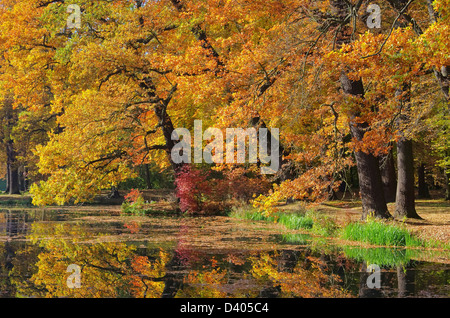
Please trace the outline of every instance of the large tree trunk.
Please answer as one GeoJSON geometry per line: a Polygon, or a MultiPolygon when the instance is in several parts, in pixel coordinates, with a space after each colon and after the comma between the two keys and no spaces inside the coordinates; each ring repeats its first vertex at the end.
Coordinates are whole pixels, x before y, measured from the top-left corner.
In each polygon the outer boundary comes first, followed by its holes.
{"type": "Polygon", "coordinates": [[[386,203],[395,202],[396,198],[396,193],[397,183],[395,166],[393,154],[392,149],[386,156],[380,159],[380,167],[381,173],[384,192],[386,203]]]}
{"type": "MultiPolygon", "coordinates": [[[[384,195],[383,185],[379,165],[379,159],[370,153],[366,153],[359,150],[355,152],[361,199],[363,212],[362,219],[366,219],[369,214],[379,218],[390,218],[391,216],[387,208],[386,201],[384,195]]],[[[343,71],[340,78],[341,85],[344,93],[355,96],[364,97],[364,89],[362,80],[354,81],[350,80],[346,74],[343,71]]],[[[359,142],[363,139],[365,132],[368,128],[368,124],[356,122],[357,114],[353,114],[350,123],[351,136],[359,142]]]]}
{"type": "Polygon", "coordinates": [[[157,100],[154,104],[153,107],[154,112],[159,122],[159,126],[161,127],[165,142],[164,149],[166,153],[171,164],[175,174],[181,171],[182,167],[186,164],[182,163],[175,163],[172,158],[172,150],[177,142],[172,139],[172,134],[175,129],[168,113],[167,112],[167,108],[170,101],[177,89],[176,84],[172,89],[167,98],[163,100],[158,97],[155,92],[156,88],[152,80],[148,75],[140,83],[140,87],[144,89],[150,99],[157,100]]]}
{"type": "Polygon", "coordinates": [[[398,175],[396,201],[396,209],[394,215],[398,217],[416,218],[421,219],[415,209],[415,190],[414,186],[415,182],[414,175],[414,167],[413,144],[412,140],[406,135],[407,127],[406,127],[410,119],[409,113],[410,109],[410,83],[404,83],[403,87],[396,92],[396,97],[400,97],[400,102],[399,106],[401,114],[398,119],[398,122],[400,137],[397,143],[397,163],[398,175]],[[405,96],[401,96],[406,92],[408,93],[405,96]]]}
{"type": "MultiPolygon", "coordinates": [[[[369,215],[380,218],[390,218],[391,216],[387,208],[382,181],[381,174],[378,165],[378,158],[371,154],[360,151],[356,151],[355,156],[357,164],[358,175],[363,212],[362,219],[365,219],[369,215]]],[[[359,123],[351,127],[352,134],[357,138],[363,135],[361,127],[358,127],[359,123]]]]}
{"type": "MultiPolygon", "coordinates": [[[[175,130],[171,118],[167,112],[167,108],[173,96],[177,90],[177,84],[173,86],[165,99],[160,98],[156,93],[157,89],[151,77],[148,72],[143,72],[143,79],[139,82],[139,86],[144,90],[149,99],[153,101],[153,110],[158,120],[158,125],[162,130],[163,136],[165,141],[165,145],[161,146],[148,147],[148,151],[156,149],[163,149],[166,153],[175,175],[182,170],[185,163],[175,163],[172,157],[172,150],[178,142],[172,140],[172,134],[175,130]]],[[[183,4],[178,0],[174,0],[173,3],[176,7],[181,9],[183,4]]],[[[145,28],[143,19],[139,19],[140,28],[145,28]]],[[[144,5],[144,1],[140,1],[136,3],[138,7],[142,7],[144,5]]]]}
{"type": "Polygon", "coordinates": [[[421,163],[418,168],[418,197],[421,198],[431,198],[428,186],[426,182],[426,171],[425,164],[421,163]]]}
{"type": "Polygon", "coordinates": [[[417,213],[415,209],[415,200],[414,177],[413,147],[411,140],[402,137],[397,143],[397,161],[398,173],[396,205],[395,215],[396,217],[421,218],[417,213]]]}
{"type": "Polygon", "coordinates": [[[170,117],[169,116],[166,111],[167,105],[159,104],[154,107],[155,113],[159,120],[161,124],[163,134],[165,141],[166,146],[165,150],[174,171],[176,173],[180,172],[185,164],[183,163],[175,163],[172,158],[172,150],[176,143],[172,138],[172,134],[175,128],[174,127],[170,117]]]}
{"type": "MultiPolygon", "coordinates": [[[[378,218],[390,218],[391,216],[387,208],[379,165],[379,159],[372,154],[363,152],[359,150],[355,150],[355,156],[358,174],[361,202],[362,200],[362,219],[366,219],[367,215],[372,215],[378,218]]],[[[336,41],[337,49],[346,43],[350,43],[352,39],[351,34],[351,29],[347,25],[349,21],[348,17],[349,9],[348,2],[343,0],[334,0],[331,3],[336,15],[341,19],[341,24],[336,34],[336,41]]],[[[365,93],[363,84],[361,79],[357,80],[350,80],[345,70],[341,70],[340,82],[343,93],[352,96],[363,98],[365,93]]],[[[369,124],[364,122],[362,123],[358,121],[359,113],[355,112],[350,113],[350,127],[352,138],[358,141],[363,140],[364,134],[369,128],[369,124]]],[[[355,10],[359,8],[361,4],[355,10]]]]}

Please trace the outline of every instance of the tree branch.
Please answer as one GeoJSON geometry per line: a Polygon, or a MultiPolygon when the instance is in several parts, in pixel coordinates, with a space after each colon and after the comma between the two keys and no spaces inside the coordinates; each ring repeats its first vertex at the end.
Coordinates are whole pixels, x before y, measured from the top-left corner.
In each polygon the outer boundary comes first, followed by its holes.
{"type": "Polygon", "coordinates": [[[363,59],[375,56],[379,54],[380,54],[391,35],[396,26],[396,24],[399,18],[402,16],[409,6],[414,0],[409,0],[407,4],[399,11],[397,16],[392,24],[388,36],[386,37],[378,51],[372,54],[362,57],[363,59]]]}

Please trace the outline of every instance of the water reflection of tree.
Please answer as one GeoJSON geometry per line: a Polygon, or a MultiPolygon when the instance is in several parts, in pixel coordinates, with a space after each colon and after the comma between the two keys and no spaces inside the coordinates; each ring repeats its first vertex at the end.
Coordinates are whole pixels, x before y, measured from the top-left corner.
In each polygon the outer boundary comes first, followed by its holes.
{"type": "Polygon", "coordinates": [[[416,270],[402,265],[386,267],[387,269],[381,269],[380,276],[381,284],[380,288],[372,288],[367,285],[367,280],[372,273],[367,271],[367,262],[363,261],[361,267],[359,297],[364,298],[372,298],[395,297],[401,298],[413,296],[415,295],[416,270]]]}
{"type": "Polygon", "coordinates": [[[415,271],[413,267],[415,266],[414,257],[420,256],[425,252],[418,250],[414,250],[403,248],[386,248],[388,247],[371,248],[345,247],[344,250],[345,255],[357,259],[361,261],[359,291],[359,297],[364,298],[370,298],[389,297],[389,293],[393,293],[391,289],[397,289],[397,297],[401,298],[410,296],[415,294],[415,271]],[[369,288],[367,284],[367,280],[372,273],[366,271],[369,264],[373,264],[381,267],[380,277],[381,283],[381,288],[369,288]]]}
{"type": "Polygon", "coordinates": [[[351,297],[351,294],[342,289],[338,283],[340,279],[336,274],[327,274],[327,264],[322,261],[318,258],[309,255],[295,263],[294,262],[288,270],[280,270],[279,257],[279,253],[275,252],[273,256],[269,253],[262,253],[257,256],[250,259],[252,263],[252,275],[264,284],[269,283],[280,288],[280,293],[279,297],[301,297],[305,298],[320,297],[351,297]]]}
{"type": "MultiPolygon", "coordinates": [[[[9,275],[18,295],[41,297],[226,297],[348,297],[352,295],[343,289],[344,284],[340,280],[341,273],[329,264],[336,263],[338,268],[350,266],[353,271],[353,265],[339,258],[333,259],[322,253],[313,253],[307,249],[286,249],[275,252],[261,252],[229,251],[228,255],[224,254],[208,254],[205,250],[195,248],[183,239],[189,236],[189,230],[180,236],[176,248],[170,251],[139,249],[135,246],[121,242],[108,242],[105,236],[84,231],[80,224],[68,223],[55,225],[51,223],[34,223],[29,236],[33,244],[19,248],[3,267],[11,270],[9,275]],[[71,274],[65,272],[70,263],[81,266],[81,289],[71,289],[67,288],[66,279],[71,274]]],[[[398,270],[397,275],[399,296],[407,296],[411,289],[411,274],[398,270]]],[[[381,292],[376,290],[367,290],[367,286],[361,285],[360,297],[369,296],[366,292],[381,292]]],[[[361,283],[365,283],[368,273],[362,268],[361,283]]],[[[7,249],[3,246],[4,255],[7,249]]]]}
{"type": "Polygon", "coordinates": [[[401,298],[410,296],[415,294],[415,275],[416,271],[414,270],[408,269],[402,266],[397,266],[397,270],[398,292],[398,297],[401,298]]]}
{"type": "MultiPolygon", "coordinates": [[[[146,256],[137,255],[135,245],[128,245],[122,242],[103,242],[101,237],[94,239],[90,234],[83,231],[81,227],[71,224],[55,224],[35,223],[30,238],[42,249],[37,258],[36,270],[29,279],[23,279],[23,272],[18,265],[13,268],[12,275],[18,279],[14,280],[18,291],[25,296],[50,297],[78,297],[82,298],[105,297],[160,297],[164,287],[165,266],[168,261],[168,254],[162,250],[152,259],[146,256]],[[81,267],[81,288],[69,289],[67,285],[67,277],[71,274],[65,272],[70,264],[75,264],[81,267]]],[[[26,249],[23,254],[27,254],[26,249]]]]}
{"type": "Polygon", "coordinates": [[[26,233],[28,228],[27,226],[28,218],[28,214],[21,211],[7,210],[3,210],[0,214],[0,235],[4,235],[9,238],[24,234],[26,233]]]}
{"type": "Polygon", "coordinates": [[[351,297],[351,294],[342,289],[339,283],[340,279],[335,274],[330,274],[327,265],[318,258],[311,256],[308,251],[282,250],[278,252],[254,252],[250,255],[243,255],[236,252],[228,255],[227,262],[244,269],[238,278],[237,271],[233,271],[230,264],[227,268],[223,262],[219,262],[213,257],[198,270],[190,270],[183,280],[183,288],[179,290],[177,296],[184,297],[265,297],[351,297]]]}
{"type": "Polygon", "coordinates": [[[12,267],[11,258],[14,254],[14,251],[11,246],[10,242],[0,242],[0,297],[10,296],[11,291],[12,287],[9,280],[8,276],[9,272],[12,267]]]}

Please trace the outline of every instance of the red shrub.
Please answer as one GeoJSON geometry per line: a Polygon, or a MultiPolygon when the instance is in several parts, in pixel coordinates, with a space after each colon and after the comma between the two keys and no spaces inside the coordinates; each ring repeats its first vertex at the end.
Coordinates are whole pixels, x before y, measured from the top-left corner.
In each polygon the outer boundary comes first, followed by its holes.
{"type": "Polygon", "coordinates": [[[270,184],[265,178],[261,177],[249,178],[246,174],[246,170],[242,168],[238,168],[233,170],[224,172],[222,176],[212,177],[212,171],[203,170],[192,166],[185,166],[182,171],[178,173],[176,177],[177,195],[180,201],[180,208],[183,212],[191,214],[217,214],[223,212],[229,205],[228,199],[234,199],[248,201],[255,195],[261,194],[266,192],[270,189],[270,184]]]}
{"type": "Polygon", "coordinates": [[[176,176],[177,197],[180,199],[180,208],[183,212],[192,213],[196,213],[201,212],[203,203],[208,195],[211,191],[207,178],[210,173],[186,165],[176,176]]]}

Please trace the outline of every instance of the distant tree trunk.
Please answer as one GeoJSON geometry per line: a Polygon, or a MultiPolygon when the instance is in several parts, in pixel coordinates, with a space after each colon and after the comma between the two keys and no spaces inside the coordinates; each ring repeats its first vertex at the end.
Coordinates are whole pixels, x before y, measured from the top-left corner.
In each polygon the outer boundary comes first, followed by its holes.
{"type": "Polygon", "coordinates": [[[152,187],[150,175],[149,165],[148,164],[144,164],[143,166],[145,175],[145,180],[147,189],[151,189],[152,187]]]}
{"type": "Polygon", "coordinates": [[[327,187],[328,193],[328,195],[327,200],[331,201],[338,200],[339,200],[339,199],[336,193],[332,187],[330,186],[327,187]]]}
{"type": "Polygon", "coordinates": [[[19,191],[25,191],[24,188],[23,170],[23,167],[19,167],[18,170],[18,179],[19,187],[19,191]]]}
{"type": "Polygon", "coordinates": [[[13,167],[13,168],[10,169],[9,180],[10,180],[9,189],[9,194],[20,194],[19,180],[19,176],[18,169],[13,167]]]}
{"type": "Polygon", "coordinates": [[[380,167],[381,173],[384,192],[386,203],[395,202],[396,198],[396,193],[397,183],[395,166],[392,149],[386,156],[380,159],[380,167]]]}
{"type": "MultiPolygon", "coordinates": [[[[363,212],[362,219],[366,219],[369,214],[379,218],[387,218],[391,217],[386,204],[378,158],[372,154],[361,151],[355,151],[355,155],[357,166],[360,191],[363,212]]],[[[343,71],[340,78],[342,90],[343,88],[344,93],[355,96],[364,96],[364,89],[362,80],[354,81],[349,79],[343,71]]],[[[357,114],[353,114],[350,123],[351,136],[360,142],[363,138],[369,124],[356,122],[357,114]]]]}
{"type": "Polygon", "coordinates": [[[112,186],[111,189],[111,191],[108,196],[109,199],[116,199],[121,198],[121,196],[118,190],[115,186],[112,186]]]}
{"type": "Polygon", "coordinates": [[[16,158],[16,153],[14,149],[14,145],[12,140],[8,140],[6,148],[7,148],[7,163],[9,167],[8,176],[9,190],[9,194],[20,194],[19,181],[19,173],[16,158]]]}
{"type": "Polygon", "coordinates": [[[449,169],[445,169],[444,172],[444,178],[446,185],[445,184],[446,191],[445,198],[446,200],[450,200],[450,171],[449,169]]]}
{"type": "Polygon", "coordinates": [[[404,217],[422,219],[417,213],[415,209],[415,200],[414,177],[413,147],[412,140],[401,138],[397,143],[397,158],[398,176],[397,187],[396,204],[395,217],[404,217]]]}
{"type": "Polygon", "coordinates": [[[29,189],[29,184],[28,173],[28,169],[25,165],[24,167],[23,177],[24,187],[24,191],[28,191],[29,189]]]}
{"type": "Polygon", "coordinates": [[[10,164],[11,163],[7,162],[6,167],[7,168],[6,175],[6,186],[5,193],[9,193],[9,191],[10,185],[9,187],[10,181],[9,182],[10,176],[10,164]]]}
{"type": "Polygon", "coordinates": [[[418,168],[418,197],[421,198],[430,198],[430,194],[428,186],[426,182],[426,173],[425,164],[423,163],[421,163],[418,168]]]}
{"type": "MultiPolygon", "coordinates": [[[[292,160],[283,158],[289,155],[289,150],[285,149],[281,143],[282,142],[278,142],[278,161],[279,165],[276,171],[277,171],[273,176],[271,182],[279,183],[287,180],[291,180],[295,179],[298,174],[296,170],[296,165],[292,160]]],[[[267,126],[263,119],[259,115],[252,118],[249,123],[257,132],[257,138],[259,138],[259,132],[261,128],[267,129],[267,153],[270,157],[272,148],[271,143],[273,138],[270,130],[267,126]]],[[[258,160],[258,166],[262,163],[258,160]]]]}

